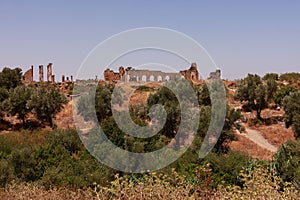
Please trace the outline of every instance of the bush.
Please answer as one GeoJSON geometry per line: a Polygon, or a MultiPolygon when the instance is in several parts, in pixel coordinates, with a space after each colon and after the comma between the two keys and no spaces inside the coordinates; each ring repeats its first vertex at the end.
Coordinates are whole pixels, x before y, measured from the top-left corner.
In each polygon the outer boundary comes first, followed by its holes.
{"type": "Polygon", "coordinates": [[[140,86],[137,88],[137,92],[138,91],[150,92],[154,91],[154,89],[150,87],[146,86],[140,86]]]}
{"type": "Polygon", "coordinates": [[[292,82],[290,83],[294,82],[298,82],[296,81],[300,80],[300,73],[297,73],[293,72],[291,73],[287,73],[283,74],[280,76],[280,80],[285,81],[292,82]]]}
{"type": "Polygon", "coordinates": [[[274,80],[278,80],[279,78],[278,74],[274,73],[268,73],[264,75],[262,79],[265,80],[270,80],[270,79],[274,80]]]}
{"type": "Polygon", "coordinates": [[[212,153],[205,158],[205,163],[209,163],[211,167],[212,171],[212,178],[214,182],[214,187],[216,187],[220,184],[227,185],[235,185],[242,186],[243,182],[240,178],[239,175],[241,170],[246,166],[247,166],[249,161],[250,161],[250,157],[242,153],[238,152],[234,152],[230,151],[227,155],[222,155],[214,154],[212,153]]]}
{"type": "Polygon", "coordinates": [[[292,182],[296,185],[297,185],[299,190],[300,182],[300,164],[299,166],[300,160],[300,141],[293,141],[289,140],[286,144],[282,145],[278,152],[275,154],[274,159],[275,165],[279,174],[283,180],[284,181],[288,182],[292,182]]]}
{"type": "Polygon", "coordinates": [[[297,92],[297,89],[295,87],[291,86],[284,86],[281,88],[275,93],[274,98],[274,102],[278,105],[282,105],[282,100],[283,102],[284,97],[290,95],[292,93],[297,92]]]}

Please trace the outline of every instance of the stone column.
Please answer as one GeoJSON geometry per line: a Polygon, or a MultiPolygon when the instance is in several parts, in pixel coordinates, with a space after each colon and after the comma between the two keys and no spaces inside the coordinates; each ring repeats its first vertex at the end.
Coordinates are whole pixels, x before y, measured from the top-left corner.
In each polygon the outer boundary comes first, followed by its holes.
{"type": "Polygon", "coordinates": [[[44,78],[43,65],[39,65],[39,80],[40,82],[44,82],[44,78]]]}
{"type": "Polygon", "coordinates": [[[49,63],[47,66],[47,81],[49,82],[53,82],[52,77],[52,63],[49,63]]]}
{"type": "Polygon", "coordinates": [[[31,82],[33,82],[33,70],[34,66],[32,64],[31,69],[31,82]]]}
{"type": "Polygon", "coordinates": [[[51,78],[51,82],[54,83],[55,83],[55,75],[52,75],[51,78]]]}

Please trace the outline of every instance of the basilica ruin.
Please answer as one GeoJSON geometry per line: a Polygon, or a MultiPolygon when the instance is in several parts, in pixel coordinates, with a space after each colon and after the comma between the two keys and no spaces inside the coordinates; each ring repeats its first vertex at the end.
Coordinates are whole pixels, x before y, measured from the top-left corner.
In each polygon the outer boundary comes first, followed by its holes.
{"type": "Polygon", "coordinates": [[[162,82],[169,80],[173,78],[184,78],[188,80],[197,81],[199,80],[199,74],[196,63],[192,63],[190,68],[187,70],[183,70],[177,73],[172,73],[153,70],[145,70],[135,69],[131,67],[124,68],[123,66],[119,67],[119,72],[114,72],[114,71],[110,69],[106,69],[104,72],[104,80],[110,82],[115,82],[119,81],[126,82],[148,82],[152,81],[157,82],[163,81],[162,82]]]}
{"type": "MultiPolygon", "coordinates": [[[[24,73],[22,77],[22,80],[24,84],[30,84],[35,82],[33,72],[34,74],[34,66],[30,66],[32,67],[24,73]]],[[[46,68],[46,81],[52,83],[56,83],[55,76],[53,73],[53,64],[51,63],[49,63],[46,68]]],[[[45,82],[44,75],[44,67],[43,65],[39,65],[38,70],[38,82],[45,82]]],[[[61,83],[69,82],[73,82],[73,76],[67,77],[64,75],[62,75],[61,83]]]]}

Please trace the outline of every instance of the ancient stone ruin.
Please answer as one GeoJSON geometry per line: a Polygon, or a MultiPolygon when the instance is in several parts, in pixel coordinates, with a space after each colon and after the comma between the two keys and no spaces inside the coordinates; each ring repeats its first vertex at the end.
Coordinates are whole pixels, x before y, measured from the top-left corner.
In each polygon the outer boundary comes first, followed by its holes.
{"type": "Polygon", "coordinates": [[[197,65],[196,63],[192,63],[190,68],[187,70],[180,71],[180,73],[183,77],[184,76],[185,79],[194,81],[198,81],[199,73],[197,69],[197,65]]]}
{"type": "Polygon", "coordinates": [[[39,80],[40,82],[44,82],[44,76],[43,65],[39,65],[39,80]]]}
{"type": "Polygon", "coordinates": [[[214,72],[210,72],[210,75],[208,79],[216,79],[221,78],[221,70],[219,69],[214,72]]]}
{"type": "Polygon", "coordinates": [[[52,78],[53,78],[52,73],[52,63],[49,63],[47,66],[47,81],[50,82],[54,82],[52,78]]]}
{"type": "Polygon", "coordinates": [[[27,70],[24,74],[22,78],[24,79],[22,80],[24,84],[29,84],[33,82],[33,66],[31,66],[31,69],[27,70]]]}
{"type": "Polygon", "coordinates": [[[131,67],[127,67],[126,70],[123,66],[119,67],[119,72],[114,72],[114,71],[110,69],[106,69],[104,72],[104,80],[110,82],[115,82],[119,81],[126,82],[133,82],[131,81],[140,82],[162,82],[167,81],[173,78],[184,78],[188,80],[197,81],[198,79],[199,74],[198,72],[196,63],[192,63],[190,69],[181,71],[178,73],[171,73],[153,70],[138,70],[131,67]]]}
{"type": "MultiPolygon", "coordinates": [[[[34,82],[33,76],[34,68],[32,65],[30,69],[23,74],[22,79],[23,83],[28,85],[34,82]]],[[[53,64],[51,63],[50,62],[47,66],[47,81],[53,83],[55,83],[55,76],[52,71],[53,69],[53,64]]],[[[39,65],[38,72],[39,78],[38,76],[38,81],[40,82],[44,82],[44,69],[43,65],[39,65]]],[[[67,82],[73,82],[73,76],[70,76],[70,81],[68,76],[67,78],[67,81],[65,81],[65,77],[63,74],[62,79],[62,83],[67,82]]]]}

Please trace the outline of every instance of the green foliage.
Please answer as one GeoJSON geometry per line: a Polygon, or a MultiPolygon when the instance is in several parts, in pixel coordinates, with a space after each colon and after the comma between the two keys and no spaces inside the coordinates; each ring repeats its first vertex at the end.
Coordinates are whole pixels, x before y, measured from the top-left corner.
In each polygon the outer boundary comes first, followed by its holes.
{"type": "Polygon", "coordinates": [[[278,105],[282,105],[284,97],[290,95],[292,93],[297,92],[297,89],[295,87],[288,85],[289,86],[284,86],[282,87],[275,93],[274,98],[274,102],[278,105]]]}
{"type": "Polygon", "coordinates": [[[221,184],[222,183],[226,185],[235,185],[242,186],[243,182],[240,178],[239,175],[241,170],[246,166],[247,166],[250,160],[250,157],[242,153],[238,152],[234,152],[230,151],[227,155],[221,154],[210,153],[205,159],[205,163],[209,163],[213,173],[212,174],[212,178],[214,181],[214,187],[221,184]]]}
{"type": "Polygon", "coordinates": [[[66,97],[62,94],[61,94],[57,88],[49,86],[41,86],[43,87],[39,87],[32,91],[31,98],[28,104],[32,111],[36,116],[38,120],[43,121],[41,122],[45,121],[49,123],[50,127],[53,127],[53,119],[55,115],[56,114],[62,110],[63,106],[63,105],[67,103],[67,101],[66,97]]]}
{"type": "Polygon", "coordinates": [[[300,73],[297,73],[293,72],[291,73],[287,73],[283,74],[280,76],[280,80],[285,81],[287,81],[291,83],[296,82],[299,80],[300,80],[300,73]]]}
{"type": "Polygon", "coordinates": [[[285,113],[284,115],[285,123],[287,128],[291,126],[292,126],[294,133],[295,138],[298,139],[300,138],[300,93],[298,92],[294,92],[287,96],[283,99],[283,104],[285,113]]]}
{"type": "Polygon", "coordinates": [[[207,84],[201,84],[203,85],[195,86],[195,88],[194,88],[198,98],[199,104],[200,105],[206,106],[211,105],[211,102],[209,90],[207,84]]]}
{"type": "Polygon", "coordinates": [[[95,120],[93,116],[93,114],[96,110],[96,115],[99,122],[100,122],[108,117],[112,116],[111,105],[112,103],[116,104],[120,104],[122,100],[122,97],[120,93],[121,92],[117,87],[117,90],[113,99],[112,96],[114,89],[114,85],[110,84],[111,85],[98,85],[96,89],[96,91],[90,90],[88,94],[86,95],[82,95],[79,100],[77,104],[78,115],[79,114],[83,116],[85,120],[95,120]],[[112,98],[115,102],[110,102],[112,101],[112,98]],[[93,107],[93,103],[94,105],[96,107],[93,107]]]}
{"type": "Polygon", "coordinates": [[[300,164],[299,166],[300,160],[300,141],[293,141],[289,140],[286,144],[282,145],[278,152],[274,155],[274,160],[277,170],[279,174],[283,180],[289,182],[293,182],[298,189],[300,189],[300,164]]]}
{"type": "Polygon", "coordinates": [[[0,74],[0,88],[4,88],[8,90],[12,88],[18,87],[17,86],[22,84],[22,80],[21,82],[22,76],[22,70],[19,68],[12,69],[5,67],[0,74]]]}
{"type": "Polygon", "coordinates": [[[0,146],[0,154],[5,155],[0,160],[0,171],[3,172],[0,176],[0,186],[3,186],[15,179],[22,181],[38,182],[47,188],[54,186],[61,186],[86,187],[91,185],[96,182],[102,185],[106,184],[108,180],[112,180],[112,170],[99,163],[92,157],[91,157],[82,144],[76,131],[74,130],[68,130],[64,131],[60,130],[56,130],[51,132],[35,132],[30,134],[29,132],[23,132],[20,134],[21,140],[15,135],[5,135],[0,138],[6,146],[0,146]],[[39,135],[43,135],[43,139],[41,138],[36,141],[34,137],[39,137],[39,135]]]}
{"type": "Polygon", "coordinates": [[[267,80],[275,80],[273,81],[279,80],[279,78],[278,74],[274,73],[268,73],[264,75],[262,79],[266,81],[267,80]]]}
{"type": "Polygon", "coordinates": [[[238,86],[236,93],[236,98],[240,100],[241,102],[243,101],[247,101],[249,107],[255,110],[256,110],[258,119],[262,119],[260,115],[262,110],[268,107],[268,95],[266,86],[264,85],[260,77],[257,75],[248,74],[246,78],[241,80],[238,86]]]}
{"type": "Polygon", "coordinates": [[[0,158],[0,187],[5,187],[6,185],[7,184],[11,182],[15,177],[13,173],[13,169],[12,167],[7,160],[3,159],[0,158]]]}
{"type": "Polygon", "coordinates": [[[29,107],[28,103],[31,97],[32,89],[32,88],[24,86],[25,85],[21,85],[14,88],[10,89],[8,98],[3,103],[5,106],[7,113],[13,116],[17,115],[19,120],[20,118],[24,124],[25,123],[25,119],[28,113],[29,114],[31,112],[31,108],[29,107]]]}
{"type": "Polygon", "coordinates": [[[278,86],[277,82],[273,79],[267,79],[266,84],[267,96],[268,102],[272,101],[274,99],[274,95],[276,92],[278,88],[278,86]]]}
{"type": "Polygon", "coordinates": [[[181,112],[179,103],[174,93],[169,89],[165,87],[162,87],[158,92],[154,94],[150,94],[147,101],[148,108],[151,108],[153,105],[158,104],[163,105],[165,110],[166,110],[167,115],[167,119],[164,128],[160,132],[169,138],[173,138],[175,135],[180,124],[180,114],[181,112]]]}
{"type": "Polygon", "coordinates": [[[138,91],[150,92],[154,91],[154,89],[150,87],[146,86],[142,85],[144,86],[140,86],[137,88],[137,92],[138,91]]]}
{"type": "Polygon", "coordinates": [[[4,100],[6,100],[8,98],[9,94],[7,90],[3,88],[0,87],[0,120],[2,120],[3,115],[4,117],[5,106],[3,104],[4,100]]]}

